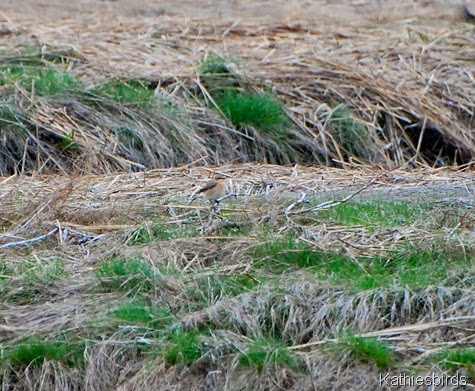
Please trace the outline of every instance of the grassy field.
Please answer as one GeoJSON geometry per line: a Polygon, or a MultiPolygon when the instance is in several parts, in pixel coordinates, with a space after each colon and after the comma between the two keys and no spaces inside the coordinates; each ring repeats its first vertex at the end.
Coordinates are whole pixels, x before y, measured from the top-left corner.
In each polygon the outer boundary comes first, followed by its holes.
{"type": "Polygon", "coordinates": [[[379,382],[382,375],[465,376],[468,386],[447,385],[443,390],[472,389],[475,383],[475,210],[474,139],[473,26],[458,1],[242,1],[81,1],[68,4],[61,0],[11,2],[0,0],[0,383],[3,390],[184,390],[422,390],[428,387],[390,387],[379,382]],[[224,175],[230,196],[216,210],[204,199],[189,202],[197,189],[216,174],[224,175]]]}
{"type": "Polygon", "coordinates": [[[379,388],[379,373],[400,373],[464,375],[473,382],[474,358],[473,327],[475,235],[474,182],[470,172],[430,169],[416,173],[398,170],[377,177],[377,171],[361,168],[350,170],[248,164],[216,167],[190,167],[106,176],[11,178],[2,184],[2,225],[13,236],[2,236],[4,245],[1,250],[1,364],[3,385],[20,389],[168,389],[268,389],[342,389],[379,388]],[[188,203],[195,189],[214,171],[228,176],[228,189],[239,196],[224,201],[216,214],[204,199],[188,203]],[[31,242],[18,244],[20,237],[31,242]],[[352,198],[347,198],[370,185],[352,198]]]}
{"type": "Polygon", "coordinates": [[[197,162],[214,165],[257,161],[273,164],[317,164],[344,167],[345,162],[353,161],[378,167],[466,165],[472,162],[475,155],[473,124],[475,94],[473,86],[473,24],[464,18],[461,4],[448,2],[387,1],[383,7],[373,0],[336,4],[331,1],[320,1],[304,6],[303,1],[270,3],[220,1],[218,6],[203,0],[201,12],[193,2],[182,1],[178,11],[163,1],[159,10],[154,1],[144,0],[134,5],[122,0],[112,2],[95,0],[68,5],[58,0],[47,0],[40,8],[36,1],[25,0],[24,10],[6,3],[0,54],[0,124],[2,128],[2,153],[0,157],[0,175],[29,172],[46,173],[102,173],[170,167],[197,162]],[[60,29],[57,20],[65,20],[60,29]]]}

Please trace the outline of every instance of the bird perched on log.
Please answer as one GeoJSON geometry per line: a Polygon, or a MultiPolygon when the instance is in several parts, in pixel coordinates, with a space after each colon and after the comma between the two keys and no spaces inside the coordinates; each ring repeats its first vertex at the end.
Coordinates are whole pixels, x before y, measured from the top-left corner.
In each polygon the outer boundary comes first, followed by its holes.
{"type": "Polygon", "coordinates": [[[219,204],[221,198],[225,196],[227,191],[225,181],[226,177],[222,175],[216,175],[213,179],[209,181],[194,194],[192,201],[196,199],[199,195],[203,195],[207,199],[214,204],[219,204]]]}

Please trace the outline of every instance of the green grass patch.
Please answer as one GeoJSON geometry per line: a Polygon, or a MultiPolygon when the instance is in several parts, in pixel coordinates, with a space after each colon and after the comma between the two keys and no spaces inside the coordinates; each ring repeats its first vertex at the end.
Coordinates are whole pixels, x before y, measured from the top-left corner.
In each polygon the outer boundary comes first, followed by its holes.
{"type": "Polygon", "coordinates": [[[180,229],[174,226],[157,221],[140,226],[129,235],[128,243],[132,245],[138,245],[181,238],[186,238],[196,236],[197,230],[191,226],[180,229]]]}
{"type": "Polygon", "coordinates": [[[255,261],[255,267],[262,268],[277,273],[282,273],[293,267],[300,268],[307,268],[317,266],[323,263],[328,259],[329,255],[325,253],[316,252],[309,246],[300,242],[292,236],[288,236],[274,240],[269,240],[264,243],[257,246],[253,249],[253,257],[255,261]]]}
{"type": "Polygon", "coordinates": [[[140,81],[136,80],[122,81],[119,80],[115,81],[111,81],[96,87],[90,91],[90,94],[96,98],[104,98],[124,106],[127,106],[145,109],[153,107],[156,101],[154,92],[155,91],[140,81]]]}
{"type": "Polygon", "coordinates": [[[347,335],[343,341],[338,343],[339,347],[349,351],[353,358],[362,363],[367,363],[376,365],[381,370],[387,370],[395,366],[395,357],[393,352],[388,345],[374,338],[365,338],[352,335],[347,335]]]}
{"type": "Polygon", "coordinates": [[[22,84],[30,91],[40,96],[67,95],[71,93],[71,90],[77,89],[79,86],[79,82],[72,76],[64,72],[52,69],[50,70],[42,70],[36,75],[31,76],[22,81],[22,84]]]}
{"type": "Polygon", "coordinates": [[[254,93],[229,90],[215,97],[217,104],[229,120],[236,126],[250,125],[258,129],[265,131],[273,131],[279,134],[283,132],[284,128],[287,123],[287,118],[280,105],[272,95],[268,93],[260,95],[254,93]]]}
{"type": "Polygon", "coordinates": [[[146,306],[132,303],[128,303],[114,311],[114,316],[120,323],[131,324],[145,325],[149,327],[158,328],[162,329],[167,326],[171,325],[173,319],[168,308],[162,307],[161,308],[146,306]]]}
{"type": "Polygon", "coordinates": [[[62,279],[67,276],[64,262],[58,259],[45,261],[47,260],[40,259],[32,261],[27,260],[11,262],[7,262],[6,260],[0,260],[0,280],[9,280],[13,279],[18,280],[23,280],[29,283],[32,283],[46,285],[53,285],[62,279]]]}
{"type": "Polygon", "coordinates": [[[2,281],[8,279],[13,276],[15,272],[14,270],[8,262],[4,259],[0,259],[0,281],[2,281]]]}
{"type": "Polygon", "coordinates": [[[426,219],[430,208],[428,204],[415,204],[403,201],[401,202],[393,201],[389,202],[381,201],[365,201],[363,202],[350,202],[341,204],[333,208],[328,209],[317,212],[319,219],[328,223],[340,224],[348,226],[362,226],[372,231],[377,227],[386,227],[409,226],[420,220],[426,219]]]}
{"type": "Polygon", "coordinates": [[[80,87],[80,83],[71,75],[64,71],[52,68],[48,69],[40,66],[36,67],[32,66],[16,65],[2,70],[0,74],[0,85],[12,84],[16,81],[29,92],[39,96],[68,95],[72,90],[76,90],[80,87]]]}
{"type": "Polygon", "coordinates": [[[41,262],[29,263],[22,274],[24,279],[29,282],[47,285],[53,285],[62,279],[67,275],[64,266],[64,261],[56,260],[52,262],[41,262]]]}
{"type": "Polygon", "coordinates": [[[64,365],[70,367],[84,367],[84,354],[85,346],[84,342],[50,341],[44,341],[32,339],[22,342],[14,347],[1,349],[1,353],[0,362],[2,366],[9,365],[16,370],[30,366],[41,366],[45,360],[61,362],[64,365]]]}
{"type": "Polygon", "coordinates": [[[45,295],[48,291],[47,287],[55,286],[60,281],[67,276],[63,262],[59,260],[49,261],[40,260],[35,262],[23,261],[8,263],[2,260],[0,267],[0,299],[9,303],[26,304],[39,300],[45,300],[45,295]]]}
{"type": "Polygon", "coordinates": [[[76,134],[74,130],[73,130],[65,136],[60,142],[59,145],[61,149],[65,152],[69,152],[71,153],[78,152],[80,148],[78,144],[75,140],[75,136],[76,134]]]}
{"type": "Polygon", "coordinates": [[[132,291],[136,292],[141,291],[151,291],[155,285],[154,271],[151,266],[142,260],[127,260],[113,257],[105,261],[97,268],[96,273],[101,282],[102,287],[109,291],[132,291]]]}
{"type": "Polygon", "coordinates": [[[164,351],[163,356],[168,365],[191,365],[205,354],[205,350],[202,343],[199,341],[200,334],[194,331],[186,332],[180,329],[176,329],[168,339],[172,346],[164,351]]]}
{"type": "Polygon", "coordinates": [[[278,341],[270,338],[258,338],[249,343],[247,351],[239,356],[239,362],[242,367],[250,367],[255,369],[259,372],[261,372],[265,366],[280,367],[287,367],[295,370],[299,370],[299,365],[295,356],[289,351],[285,345],[278,341]]]}
{"type": "Polygon", "coordinates": [[[288,118],[274,95],[268,92],[260,94],[242,87],[239,82],[229,70],[224,59],[218,56],[212,54],[207,56],[201,66],[201,72],[203,75],[203,82],[219,107],[224,114],[234,126],[239,127],[248,125],[268,133],[272,132],[273,136],[282,137],[286,136],[285,128],[289,123],[288,118]]]}
{"type": "Polygon", "coordinates": [[[471,374],[475,374],[475,349],[464,349],[446,350],[436,356],[436,360],[441,363],[443,367],[451,371],[456,371],[462,368],[467,369],[471,374]]]}
{"type": "Polygon", "coordinates": [[[353,260],[341,254],[315,251],[307,244],[299,242],[294,237],[288,237],[280,240],[270,241],[255,247],[253,251],[254,265],[270,272],[280,274],[291,270],[306,269],[313,270],[317,278],[335,285],[343,286],[352,291],[357,292],[392,286],[401,287],[408,287],[415,290],[423,289],[429,286],[446,286],[452,278],[475,277],[475,266],[472,260],[462,252],[437,249],[424,250],[408,246],[404,251],[395,252],[385,257],[370,258],[366,257],[359,257],[353,260]]]}

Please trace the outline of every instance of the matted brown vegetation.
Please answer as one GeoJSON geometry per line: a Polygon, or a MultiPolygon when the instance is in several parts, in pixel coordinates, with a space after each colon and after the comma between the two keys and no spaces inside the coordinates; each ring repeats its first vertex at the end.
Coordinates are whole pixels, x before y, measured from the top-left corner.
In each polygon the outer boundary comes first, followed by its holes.
{"type": "MultiPolygon", "coordinates": [[[[5,21],[10,32],[3,41],[8,57],[1,59],[4,66],[16,56],[10,52],[13,47],[43,45],[44,56],[58,47],[75,50],[70,58],[64,57],[69,71],[90,86],[112,78],[144,81],[160,99],[151,111],[109,104],[99,108],[74,95],[57,98],[35,96],[16,85],[15,95],[21,108],[29,108],[23,125],[28,141],[15,130],[7,132],[3,139],[4,149],[22,151],[3,162],[2,173],[36,169],[69,172],[76,170],[97,173],[121,170],[167,167],[203,159],[202,163],[215,164],[263,161],[270,163],[314,163],[337,165],[352,158],[379,166],[394,167],[413,159],[428,165],[440,166],[471,162],[475,152],[473,125],[475,96],[472,59],[474,55],[473,26],[457,15],[461,7],[439,3],[418,5],[388,3],[380,10],[370,2],[333,8],[324,2],[309,8],[316,18],[312,22],[297,2],[293,17],[285,19],[249,18],[232,22],[228,19],[212,20],[197,17],[190,21],[173,15],[178,11],[165,9],[163,15],[140,13],[126,19],[123,14],[139,12],[132,9],[101,9],[112,18],[98,19],[95,25],[79,15],[65,21],[61,29],[45,15],[44,23],[15,14],[17,22],[5,21]],[[291,121],[286,126],[286,140],[282,141],[248,125],[236,127],[217,110],[200,67],[210,53],[222,57],[225,68],[235,79],[235,88],[260,92],[273,91],[291,121]],[[74,133],[75,153],[65,153],[57,145],[70,138],[74,133]],[[120,136],[125,128],[135,141],[120,136]],[[337,9],[339,13],[331,18],[328,13],[337,9]]],[[[243,13],[249,15],[261,6],[268,11],[269,5],[256,4],[243,13]]],[[[233,14],[225,4],[217,8],[227,15],[233,14]]],[[[287,4],[274,12],[285,14],[287,4]]]]}
{"type": "MultiPolygon", "coordinates": [[[[0,309],[2,348],[6,358],[14,346],[32,343],[25,337],[58,341],[79,339],[86,347],[80,353],[84,364],[76,366],[63,358],[46,357],[45,361],[23,367],[3,363],[2,382],[22,389],[53,389],[59,383],[64,388],[104,390],[162,389],[169,387],[186,390],[195,389],[266,390],[278,386],[284,389],[360,389],[359,383],[379,387],[379,374],[389,370],[396,374],[417,369],[421,373],[453,374],[440,355],[449,349],[473,348],[474,258],[474,179],[470,170],[425,169],[415,172],[396,170],[381,173],[375,169],[354,166],[350,169],[291,167],[249,164],[212,167],[189,166],[130,174],[67,177],[59,176],[9,177],[0,185],[1,219],[5,234],[1,236],[3,274],[2,297],[6,304],[0,309]],[[364,216],[366,202],[389,214],[392,206],[384,200],[413,206],[400,222],[385,220],[351,223],[341,209],[336,215],[325,215],[321,205],[330,200],[342,200],[359,193],[345,203],[361,208],[360,216],[364,216]],[[305,266],[305,258],[285,258],[285,253],[302,253],[311,249],[312,254],[333,254],[347,265],[355,264],[377,279],[375,287],[358,285],[364,276],[334,278],[331,274],[318,274],[326,266],[305,266]],[[197,186],[218,172],[228,177],[229,190],[239,197],[224,200],[218,215],[204,203],[188,203],[197,186]],[[422,272],[415,281],[404,277],[404,269],[394,269],[408,285],[404,286],[389,274],[378,276],[370,262],[378,257],[397,264],[396,251],[415,252],[422,272]],[[345,333],[350,332],[389,348],[394,358],[358,358],[345,333]],[[449,267],[439,256],[430,267],[431,273],[425,273],[424,254],[449,250],[444,256],[461,252],[449,267]],[[116,283],[109,267],[119,261],[139,272],[140,278],[131,272],[116,283]],[[128,305],[138,305],[138,318],[117,318],[116,314],[128,305]],[[64,270],[58,273],[53,266],[61,260],[64,270]],[[21,240],[30,240],[29,246],[21,246],[21,240]],[[296,242],[310,247],[292,247],[296,242]],[[277,251],[269,246],[282,243],[277,251]]],[[[459,374],[470,374],[470,367],[461,367],[459,374]]]]}
{"type": "Polygon", "coordinates": [[[76,2],[23,0],[21,4],[0,0],[0,299],[0,384],[4,390],[258,390],[341,390],[396,389],[379,383],[381,373],[465,376],[471,388],[475,381],[475,295],[474,112],[475,92],[473,75],[474,29],[459,1],[279,1],[85,0],[76,2]],[[213,208],[205,200],[189,202],[199,186],[217,174],[225,175],[230,196],[213,208]]]}

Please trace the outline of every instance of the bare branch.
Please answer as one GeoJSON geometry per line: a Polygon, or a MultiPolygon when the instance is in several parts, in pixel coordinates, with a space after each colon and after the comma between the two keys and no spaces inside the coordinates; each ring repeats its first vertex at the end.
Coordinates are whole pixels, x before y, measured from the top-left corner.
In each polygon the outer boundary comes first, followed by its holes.
{"type": "Polygon", "coordinates": [[[371,186],[379,179],[383,176],[387,174],[386,172],[377,176],[364,186],[348,196],[340,200],[334,201],[327,201],[313,207],[297,211],[290,210],[299,204],[303,202],[298,201],[287,208],[284,213],[288,216],[291,215],[298,215],[320,210],[332,208],[337,206],[350,200],[359,194],[363,191],[371,186]]]}
{"type": "Polygon", "coordinates": [[[23,246],[27,246],[37,242],[42,241],[53,235],[60,230],[57,227],[48,233],[35,238],[16,242],[9,243],[4,245],[0,246],[0,249],[4,249],[23,246]]]}

